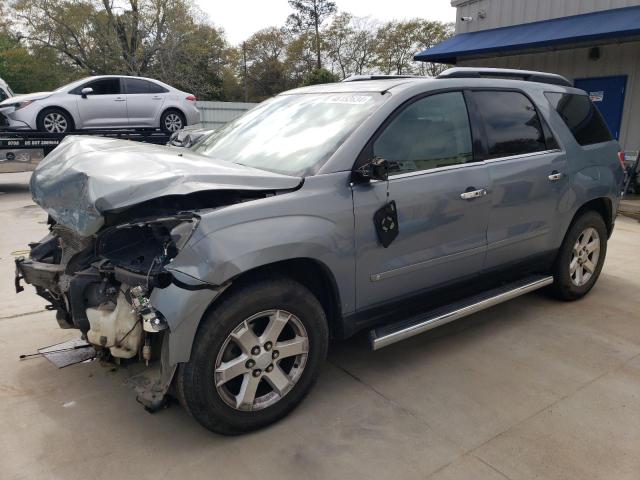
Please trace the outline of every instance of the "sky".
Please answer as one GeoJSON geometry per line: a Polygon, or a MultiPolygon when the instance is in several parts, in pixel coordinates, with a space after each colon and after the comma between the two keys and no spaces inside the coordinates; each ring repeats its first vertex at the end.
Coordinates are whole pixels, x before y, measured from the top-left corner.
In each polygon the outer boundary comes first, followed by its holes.
{"type": "MultiPolygon", "coordinates": [[[[286,0],[196,0],[199,6],[216,26],[223,28],[230,43],[238,44],[260,29],[272,26],[282,26],[291,10],[286,0]]],[[[356,16],[369,17],[382,21],[397,20],[417,17],[448,22],[455,22],[455,8],[450,6],[450,0],[335,0],[339,11],[349,12],[356,16]]]]}

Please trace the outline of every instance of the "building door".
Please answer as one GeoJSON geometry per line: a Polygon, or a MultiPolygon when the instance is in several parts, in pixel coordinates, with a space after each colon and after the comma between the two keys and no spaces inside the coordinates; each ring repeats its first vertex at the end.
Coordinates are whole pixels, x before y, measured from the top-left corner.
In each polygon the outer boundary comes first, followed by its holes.
{"type": "Polygon", "coordinates": [[[611,132],[616,139],[619,139],[622,115],[626,88],[627,76],[611,76],[607,77],[600,77],[594,78],[576,79],[574,83],[575,87],[586,91],[604,118],[611,132]]]}

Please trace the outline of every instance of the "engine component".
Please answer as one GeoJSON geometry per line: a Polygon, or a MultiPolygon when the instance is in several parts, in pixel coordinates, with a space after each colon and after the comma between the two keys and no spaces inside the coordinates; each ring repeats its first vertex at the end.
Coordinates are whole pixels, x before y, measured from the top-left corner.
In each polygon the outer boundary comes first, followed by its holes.
{"type": "MultiPolygon", "coordinates": [[[[110,302],[102,304],[94,308],[87,308],[86,313],[91,328],[87,333],[87,338],[90,343],[110,350],[111,355],[118,358],[132,358],[139,352],[144,334],[138,314],[121,291],[117,298],[115,306],[110,302]]],[[[123,285],[123,291],[127,287],[123,285]]]]}
{"type": "Polygon", "coordinates": [[[133,307],[141,317],[144,331],[151,333],[156,333],[166,329],[168,325],[165,318],[151,306],[148,296],[148,291],[141,286],[135,286],[128,291],[131,296],[133,307]]]}

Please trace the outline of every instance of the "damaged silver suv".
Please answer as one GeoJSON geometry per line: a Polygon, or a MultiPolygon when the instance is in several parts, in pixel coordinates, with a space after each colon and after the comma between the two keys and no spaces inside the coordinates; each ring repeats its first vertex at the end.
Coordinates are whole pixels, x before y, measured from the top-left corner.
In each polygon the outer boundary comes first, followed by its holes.
{"type": "Polygon", "coordinates": [[[266,426],[290,412],[311,389],[326,355],[330,338],[345,338],[367,329],[373,350],[545,286],[566,301],[585,296],[599,276],[614,223],[623,176],[616,143],[586,94],[556,75],[511,70],[451,69],[436,78],[379,78],[308,87],[287,92],[265,102],[186,150],[103,138],[69,137],[41,163],[31,178],[32,198],[49,213],[49,236],[31,245],[30,257],[17,259],[16,288],[24,281],[50,302],[61,328],[76,328],[102,359],[145,368],[137,388],[140,401],[151,409],[159,408],[172,395],[206,428],[225,434],[237,434],[266,426]]]}

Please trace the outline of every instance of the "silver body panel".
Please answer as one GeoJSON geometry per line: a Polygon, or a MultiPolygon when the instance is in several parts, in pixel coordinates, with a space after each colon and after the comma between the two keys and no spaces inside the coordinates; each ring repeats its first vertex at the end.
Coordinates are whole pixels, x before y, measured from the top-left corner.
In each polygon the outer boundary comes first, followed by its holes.
{"type": "Polygon", "coordinates": [[[343,83],[317,86],[285,93],[374,91],[386,96],[386,101],[349,136],[315,174],[302,179],[220,162],[184,151],[108,140],[97,141],[95,150],[75,138],[63,143],[36,171],[32,185],[35,199],[57,219],[87,234],[99,231],[104,211],[133,207],[151,198],[197,191],[245,189],[275,190],[274,196],[197,212],[201,221],[189,241],[166,268],[188,283],[207,285],[211,288],[191,291],[174,285],[153,291],[151,300],[170,324],[169,356],[171,364],[188,361],[197,327],[205,312],[237,277],[256,268],[293,259],[304,259],[320,265],[335,285],[339,307],[339,320],[391,301],[536,254],[557,251],[576,211],[592,199],[607,199],[614,213],[618,206],[622,172],[616,156],[618,148],[616,141],[581,148],[544,97],[544,91],[579,93],[571,88],[509,80],[483,79],[400,79],[343,83]],[[516,89],[529,94],[560,142],[560,149],[532,155],[491,160],[391,177],[388,194],[398,205],[399,235],[387,250],[378,243],[372,220],[374,212],[386,201],[387,182],[352,183],[352,170],[358,155],[388,116],[412,97],[442,90],[462,90],[477,87],[516,89]],[[487,192],[469,201],[460,196],[471,187],[487,192]],[[548,178],[555,169],[567,176],[555,183],[548,178]],[[70,192],[84,192],[80,202],[70,192]],[[71,201],[82,204],[73,210],[71,201]]]}

